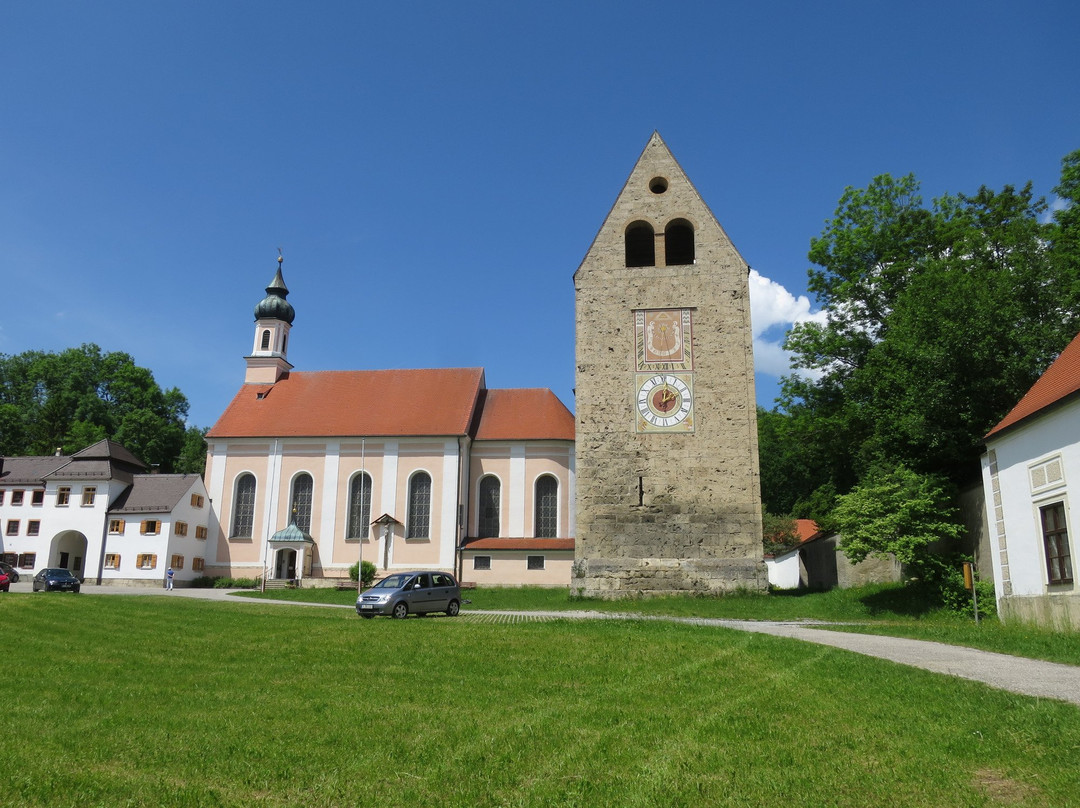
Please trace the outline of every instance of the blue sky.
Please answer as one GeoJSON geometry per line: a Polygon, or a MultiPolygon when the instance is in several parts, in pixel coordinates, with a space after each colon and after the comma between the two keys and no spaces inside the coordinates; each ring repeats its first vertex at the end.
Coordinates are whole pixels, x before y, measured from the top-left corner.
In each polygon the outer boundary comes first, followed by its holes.
{"type": "Polygon", "coordinates": [[[491,387],[549,387],[573,407],[573,274],[652,131],[657,129],[754,270],[758,402],[771,406],[783,361],[777,345],[790,322],[814,310],[806,295],[807,250],[847,185],[864,186],[876,175],[916,173],[926,198],[1030,181],[1051,200],[1063,155],[1080,147],[1080,64],[1075,55],[1080,3],[1059,2],[540,2],[55,2],[43,0],[0,9],[0,256],[4,279],[0,353],[61,349],[87,342],[132,354],[165,387],[178,386],[191,401],[190,423],[209,427],[240,385],[253,333],[252,309],[273,276],[279,246],[296,316],[289,353],[296,370],[484,366],[491,387]]]}

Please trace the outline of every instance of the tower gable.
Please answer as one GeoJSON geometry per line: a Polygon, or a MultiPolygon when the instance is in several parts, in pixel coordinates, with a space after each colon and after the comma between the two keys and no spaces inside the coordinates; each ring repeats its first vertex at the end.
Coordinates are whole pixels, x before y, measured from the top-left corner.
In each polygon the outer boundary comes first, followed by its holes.
{"type": "Polygon", "coordinates": [[[748,266],[658,134],[654,132],[575,275],[576,303],[576,408],[578,527],[574,590],[585,595],[611,597],[678,591],[716,592],[737,588],[764,588],[766,579],[762,558],[756,424],[748,281],[748,266]]]}

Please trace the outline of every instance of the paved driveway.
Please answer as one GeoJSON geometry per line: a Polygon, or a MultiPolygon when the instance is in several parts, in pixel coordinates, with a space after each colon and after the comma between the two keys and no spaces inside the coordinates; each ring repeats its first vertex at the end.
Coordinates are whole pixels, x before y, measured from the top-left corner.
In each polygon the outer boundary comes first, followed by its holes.
{"type": "MultiPolygon", "coordinates": [[[[992,687],[1025,695],[1056,699],[1080,705],[1080,667],[1024,658],[933,642],[876,635],[857,634],[821,629],[815,621],[782,622],[648,616],[580,611],[534,612],[462,610],[462,617],[477,619],[491,619],[507,622],[562,619],[659,620],[769,634],[833,647],[939,673],[982,682],[992,687]]],[[[183,597],[256,604],[276,603],[294,606],[313,606],[353,609],[351,605],[302,604],[296,602],[232,597],[233,590],[211,589],[176,589],[170,592],[154,587],[106,587],[88,586],[83,591],[88,594],[153,595],[171,597],[183,597]]],[[[25,578],[10,588],[12,592],[31,592],[30,579],[25,578]]]]}

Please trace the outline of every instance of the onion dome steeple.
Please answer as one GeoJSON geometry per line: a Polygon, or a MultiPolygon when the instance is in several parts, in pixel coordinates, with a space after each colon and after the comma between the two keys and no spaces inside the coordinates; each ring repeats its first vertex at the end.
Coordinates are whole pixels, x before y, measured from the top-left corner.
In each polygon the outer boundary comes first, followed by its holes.
{"type": "Polygon", "coordinates": [[[278,268],[272,283],[265,289],[267,296],[254,307],[255,325],[252,352],[245,359],[247,366],[245,384],[273,384],[287,374],[292,367],[287,358],[288,337],[295,314],[294,307],[285,299],[289,291],[284,282],[281,267],[283,260],[279,249],[278,268]]]}
{"type": "Polygon", "coordinates": [[[283,257],[279,254],[277,272],[270,285],[265,288],[267,296],[255,306],[254,313],[256,320],[271,319],[281,320],[291,325],[295,316],[294,308],[286,299],[289,291],[283,279],[281,268],[283,257]]]}

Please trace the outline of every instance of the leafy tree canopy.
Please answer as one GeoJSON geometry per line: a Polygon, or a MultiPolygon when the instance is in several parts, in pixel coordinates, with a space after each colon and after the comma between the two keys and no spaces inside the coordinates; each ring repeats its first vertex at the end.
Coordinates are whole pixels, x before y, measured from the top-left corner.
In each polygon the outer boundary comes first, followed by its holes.
{"type": "MultiPolygon", "coordinates": [[[[781,427],[765,418],[761,441],[764,448],[781,436],[781,455],[808,458],[812,472],[803,479],[788,470],[792,493],[805,502],[824,487],[846,493],[878,464],[900,464],[918,473],[942,474],[958,484],[975,478],[982,437],[1010,409],[1080,328],[1080,153],[1066,156],[1057,195],[1067,204],[1047,222],[1045,201],[1034,197],[1030,185],[946,196],[924,206],[915,177],[877,176],[866,189],[847,189],[820,237],[811,241],[809,287],[826,309],[828,322],[797,324],[785,342],[803,373],[784,379],[781,402],[785,418],[781,427]]],[[[784,510],[784,497],[766,491],[762,497],[774,510],[784,510]]],[[[775,484],[763,473],[763,489],[775,484]]]]}
{"type": "Polygon", "coordinates": [[[189,402],[177,388],[162,390],[149,370],[136,365],[131,355],[121,352],[103,353],[97,345],[87,344],[57,353],[30,351],[16,355],[0,355],[0,454],[12,456],[53,454],[58,447],[64,454],[72,454],[106,437],[117,441],[150,466],[158,466],[163,472],[184,471],[201,473],[205,460],[204,430],[184,427],[189,402]]]}

